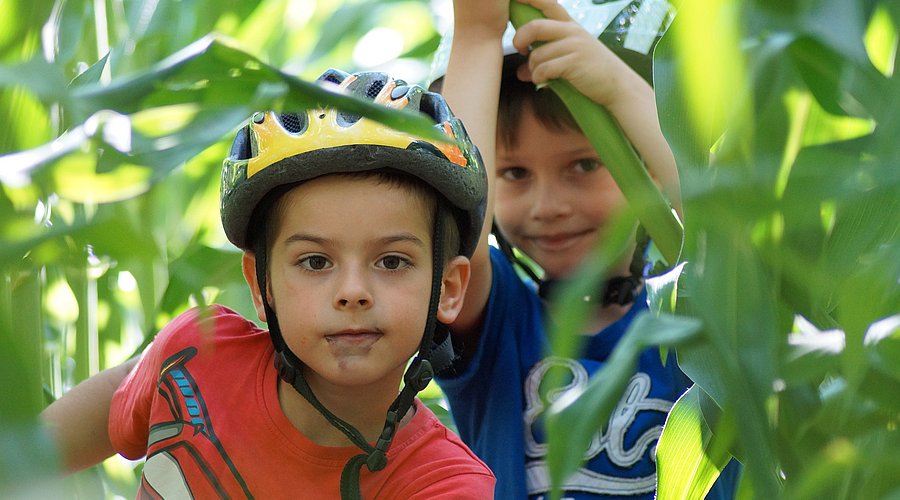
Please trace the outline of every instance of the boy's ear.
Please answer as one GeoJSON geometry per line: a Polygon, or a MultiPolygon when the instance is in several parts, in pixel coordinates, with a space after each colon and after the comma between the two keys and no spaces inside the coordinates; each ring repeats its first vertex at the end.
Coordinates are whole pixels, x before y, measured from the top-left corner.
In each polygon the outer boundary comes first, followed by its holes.
{"type": "Polygon", "coordinates": [[[457,256],[450,260],[445,267],[441,290],[441,294],[437,312],[437,318],[441,323],[450,324],[454,321],[462,309],[463,301],[470,277],[471,269],[469,260],[465,257],[461,256],[457,256]]]}
{"type": "Polygon", "coordinates": [[[266,316],[256,272],[256,262],[255,253],[248,251],[244,251],[242,258],[242,268],[245,279],[250,289],[253,301],[259,320],[265,322],[267,321],[266,316]]]}

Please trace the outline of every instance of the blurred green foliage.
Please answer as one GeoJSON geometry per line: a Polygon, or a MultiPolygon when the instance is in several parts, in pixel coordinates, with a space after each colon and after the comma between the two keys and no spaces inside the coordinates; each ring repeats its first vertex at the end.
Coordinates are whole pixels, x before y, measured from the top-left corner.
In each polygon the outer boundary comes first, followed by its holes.
{"type": "MultiPolygon", "coordinates": [[[[693,335],[650,342],[676,352],[681,367],[696,383],[672,411],[658,446],[658,498],[697,498],[703,496],[731,455],[744,464],[739,498],[896,498],[900,493],[900,462],[896,453],[900,420],[900,350],[900,165],[897,62],[900,3],[880,0],[799,2],[690,0],[683,2],[672,26],[655,53],[655,79],[661,124],[676,156],[682,182],[685,218],[684,266],[678,281],[676,315],[702,325],[693,335]]],[[[575,400],[561,399],[550,422],[551,458],[556,454],[555,480],[563,479],[579,462],[569,451],[597,431],[596,425],[582,429],[574,423],[587,414],[604,423],[619,394],[602,386],[619,379],[634,359],[634,343],[676,332],[677,324],[649,327],[635,323],[607,364],[591,381],[596,387],[575,400]]]]}
{"type": "MultiPolygon", "coordinates": [[[[36,424],[36,415],[48,402],[99,370],[125,361],[144,346],[162,325],[189,306],[217,301],[255,318],[240,268],[240,253],[224,239],[218,214],[218,187],[222,160],[229,149],[229,137],[252,111],[327,101],[421,133],[431,133],[426,119],[406,113],[394,113],[327,92],[308,83],[330,66],[349,71],[368,69],[370,64],[421,81],[427,74],[429,57],[439,38],[427,2],[317,2],[312,0],[44,1],[1,0],[0,11],[0,115],[6,125],[0,135],[0,367],[5,400],[0,415],[0,496],[45,496],[61,488],[85,499],[114,495],[133,496],[136,483],[132,465],[117,459],[58,483],[53,449],[45,431],[36,424]],[[402,43],[389,61],[353,58],[358,41],[377,28],[389,28],[402,43]]],[[[442,394],[432,389],[426,396],[448,423],[449,415],[437,406],[442,394]]]]}

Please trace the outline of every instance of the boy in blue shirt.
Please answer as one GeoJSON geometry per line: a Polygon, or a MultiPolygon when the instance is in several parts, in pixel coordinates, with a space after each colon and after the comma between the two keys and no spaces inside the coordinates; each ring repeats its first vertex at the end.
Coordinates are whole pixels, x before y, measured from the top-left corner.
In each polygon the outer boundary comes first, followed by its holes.
{"type": "MultiPolygon", "coordinates": [[[[534,87],[561,77],[611,112],[676,210],[680,209],[678,178],[673,157],[659,128],[652,88],[647,81],[569,15],[569,11],[552,0],[527,0],[547,17],[521,26],[512,41],[518,53],[511,54],[503,43],[509,8],[507,1],[455,0],[452,48],[441,90],[483,153],[492,186],[490,208],[501,238],[536,262],[544,271],[539,291],[572,277],[603,237],[604,228],[626,201],[601,159],[554,93],[534,87]]],[[[472,275],[463,310],[450,328],[463,354],[454,374],[437,379],[448,398],[461,437],[496,472],[498,498],[545,498],[550,488],[546,458],[547,446],[540,422],[550,403],[543,388],[548,371],[562,369],[569,375],[566,389],[579,390],[602,366],[634,317],[648,308],[640,262],[633,266],[631,252],[609,271],[609,285],[589,299],[595,304],[585,331],[585,347],[577,359],[550,358],[546,325],[550,322],[543,294],[519,278],[508,255],[482,241],[472,260],[472,275]]],[[[670,407],[691,384],[672,357],[664,364],[657,348],[641,352],[635,371],[608,423],[601,425],[585,453],[583,466],[563,483],[563,498],[654,498],[656,483],[655,447],[670,407]]],[[[607,9],[612,28],[632,23],[640,5],[649,9],[658,29],[668,16],[665,2],[600,2],[584,9],[607,9]]]]}

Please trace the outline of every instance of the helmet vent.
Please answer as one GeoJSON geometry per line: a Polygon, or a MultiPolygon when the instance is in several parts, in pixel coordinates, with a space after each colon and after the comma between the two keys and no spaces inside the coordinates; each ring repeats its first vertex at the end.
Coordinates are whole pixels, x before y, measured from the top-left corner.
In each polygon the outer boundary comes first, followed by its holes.
{"type": "Polygon", "coordinates": [[[301,116],[297,113],[290,112],[288,113],[284,113],[279,116],[281,123],[285,130],[292,134],[298,134],[303,132],[306,127],[306,115],[301,116]]]}
{"type": "Polygon", "coordinates": [[[375,99],[384,87],[386,83],[382,80],[375,80],[370,83],[366,90],[366,96],[370,99],[375,99]]]}
{"type": "Polygon", "coordinates": [[[442,124],[450,120],[452,117],[444,99],[441,95],[436,93],[427,92],[418,94],[420,98],[419,111],[424,113],[430,117],[438,124],[442,124]]]}
{"type": "Polygon", "coordinates": [[[335,71],[330,71],[323,75],[324,76],[319,78],[321,79],[319,80],[329,82],[334,84],[338,84],[338,85],[342,83],[343,79],[339,73],[335,71]]]}
{"type": "Polygon", "coordinates": [[[340,112],[337,116],[337,123],[344,127],[348,127],[354,124],[361,119],[360,115],[344,112],[340,112]]]}

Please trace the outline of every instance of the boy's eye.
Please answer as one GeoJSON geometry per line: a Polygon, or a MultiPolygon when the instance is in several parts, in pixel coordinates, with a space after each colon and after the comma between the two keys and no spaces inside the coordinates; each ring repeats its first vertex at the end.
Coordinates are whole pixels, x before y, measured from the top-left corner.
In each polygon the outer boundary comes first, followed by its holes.
{"type": "Polygon", "coordinates": [[[410,262],[406,259],[398,255],[388,255],[381,258],[378,263],[378,267],[381,267],[390,270],[398,270],[409,266],[410,262]]]}
{"type": "Polygon", "coordinates": [[[601,167],[600,161],[596,159],[584,158],[586,159],[581,159],[574,162],[573,167],[578,171],[584,173],[591,172],[597,170],[601,167]]]}
{"type": "Polygon", "coordinates": [[[497,172],[498,176],[506,180],[512,181],[521,180],[528,176],[528,171],[524,168],[520,167],[509,167],[505,168],[499,168],[497,172]]]}
{"type": "Polygon", "coordinates": [[[330,263],[327,258],[321,255],[312,255],[303,258],[299,261],[299,265],[305,269],[315,271],[325,270],[326,268],[330,267],[330,263]]]}

